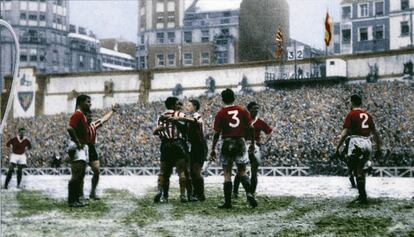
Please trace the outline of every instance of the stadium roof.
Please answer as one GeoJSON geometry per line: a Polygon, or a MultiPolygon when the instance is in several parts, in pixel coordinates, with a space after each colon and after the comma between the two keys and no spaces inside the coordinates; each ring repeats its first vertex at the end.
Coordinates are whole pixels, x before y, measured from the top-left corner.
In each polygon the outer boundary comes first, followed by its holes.
{"type": "Polygon", "coordinates": [[[242,1],[243,0],[186,0],[186,9],[190,10],[189,8],[194,8],[190,11],[199,12],[206,12],[221,11],[232,10],[236,10],[240,9],[240,5],[242,1]]]}

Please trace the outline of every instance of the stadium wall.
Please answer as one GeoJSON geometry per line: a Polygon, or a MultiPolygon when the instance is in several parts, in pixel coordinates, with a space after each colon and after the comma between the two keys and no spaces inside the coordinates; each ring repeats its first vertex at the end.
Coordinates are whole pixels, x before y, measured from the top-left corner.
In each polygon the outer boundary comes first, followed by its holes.
{"type": "MultiPolygon", "coordinates": [[[[134,71],[95,72],[37,75],[33,76],[33,80],[36,84],[33,88],[34,92],[33,97],[35,107],[33,115],[67,113],[74,111],[75,101],[76,96],[80,94],[89,94],[92,98],[93,107],[99,109],[109,107],[114,103],[127,104],[141,102],[162,100],[176,92],[177,87],[181,87],[179,98],[205,95],[208,90],[212,88],[210,83],[214,78],[216,94],[225,88],[231,88],[239,92],[243,85],[254,91],[264,90],[265,71],[269,68],[278,68],[281,62],[269,61],[255,62],[224,65],[218,65],[164,69],[158,69],[134,71]]],[[[370,66],[377,65],[380,79],[388,80],[402,78],[404,66],[409,60],[414,61],[414,49],[407,49],[382,52],[335,56],[307,59],[298,62],[298,67],[302,68],[305,75],[311,69],[310,64],[315,61],[325,61],[330,74],[337,72],[342,75],[345,67],[346,75],[350,83],[365,79],[370,70],[370,66]],[[330,68],[330,61],[345,62],[336,64],[338,68],[330,68]]],[[[294,73],[294,62],[284,62],[284,68],[290,73],[294,73]]],[[[22,110],[13,109],[13,117],[28,116],[17,112],[22,110]]],[[[13,106],[21,106],[18,102],[13,106]]],[[[3,96],[8,94],[3,92],[3,96]]]]}

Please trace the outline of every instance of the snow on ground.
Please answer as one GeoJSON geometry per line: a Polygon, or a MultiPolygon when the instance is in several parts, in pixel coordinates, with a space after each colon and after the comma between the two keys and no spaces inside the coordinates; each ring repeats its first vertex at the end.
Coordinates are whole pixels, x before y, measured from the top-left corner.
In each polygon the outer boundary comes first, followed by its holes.
{"type": "MultiPolygon", "coordinates": [[[[257,190],[258,195],[281,196],[314,197],[344,197],[357,195],[357,189],[350,189],[349,181],[347,177],[326,176],[300,177],[282,177],[259,177],[259,184],[257,190]]],[[[368,177],[366,186],[369,197],[387,197],[401,199],[409,199],[414,197],[414,178],[404,178],[388,177],[384,178],[376,177],[368,177]]],[[[144,195],[149,190],[153,190],[156,186],[157,180],[157,176],[101,176],[98,188],[98,191],[109,189],[127,190],[135,195],[139,197],[144,195]]],[[[70,176],[23,176],[23,188],[29,190],[38,190],[46,193],[54,198],[67,198],[67,187],[70,176]]],[[[223,180],[223,176],[212,176],[205,178],[206,187],[222,187],[223,180]]],[[[85,194],[89,194],[91,176],[85,177],[85,194]]],[[[178,187],[178,179],[176,175],[171,178],[171,187],[178,187]]],[[[12,180],[9,187],[15,187],[15,175],[12,180]]],[[[2,180],[5,180],[3,175],[2,180]]]]}

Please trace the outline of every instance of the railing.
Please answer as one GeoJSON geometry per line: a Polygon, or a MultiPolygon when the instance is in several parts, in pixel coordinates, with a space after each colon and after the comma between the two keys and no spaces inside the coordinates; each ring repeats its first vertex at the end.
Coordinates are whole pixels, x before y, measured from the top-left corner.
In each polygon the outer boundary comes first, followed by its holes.
{"type": "MultiPolygon", "coordinates": [[[[105,175],[112,176],[116,175],[127,176],[149,176],[158,175],[159,171],[159,167],[105,167],[101,169],[101,175],[105,175]]],[[[309,173],[309,167],[259,167],[258,174],[262,176],[309,176],[314,175],[309,173]]],[[[374,167],[370,175],[377,177],[414,177],[414,167],[374,167]]],[[[63,168],[27,168],[22,171],[26,175],[70,175],[71,171],[69,167],[63,168]]],[[[220,167],[209,167],[204,175],[209,176],[223,175],[223,169],[220,167]]],[[[1,174],[5,175],[7,171],[7,168],[1,168],[1,174]]],[[[92,171],[88,167],[87,173],[92,175],[92,171]]],[[[235,174],[235,168],[232,173],[235,174]]],[[[343,167],[345,171],[347,167],[343,167]]]]}

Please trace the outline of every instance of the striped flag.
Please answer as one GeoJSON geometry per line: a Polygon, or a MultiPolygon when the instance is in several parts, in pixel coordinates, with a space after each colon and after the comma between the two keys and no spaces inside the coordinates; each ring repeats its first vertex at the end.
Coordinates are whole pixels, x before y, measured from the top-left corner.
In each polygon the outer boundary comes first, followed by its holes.
{"type": "Polygon", "coordinates": [[[281,30],[281,28],[279,28],[276,34],[275,40],[278,45],[279,43],[279,47],[281,45],[283,45],[284,38],[283,33],[281,30]]]}
{"type": "Polygon", "coordinates": [[[329,46],[332,39],[332,19],[329,15],[329,13],[326,14],[325,25],[325,44],[327,47],[329,46]]]}
{"type": "Polygon", "coordinates": [[[276,58],[280,58],[282,56],[283,52],[283,48],[284,38],[283,33],[281,29],[280,27],[276,33],[275,40],[277,47],[275,51],[275,56],[276,58]]]}

